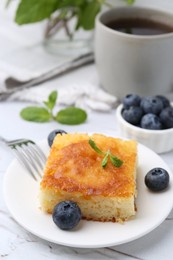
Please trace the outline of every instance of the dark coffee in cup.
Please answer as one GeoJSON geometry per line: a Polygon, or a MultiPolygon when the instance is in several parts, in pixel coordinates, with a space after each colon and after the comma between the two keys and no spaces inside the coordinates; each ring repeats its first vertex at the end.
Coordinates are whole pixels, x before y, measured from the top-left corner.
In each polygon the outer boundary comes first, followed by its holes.
{"type": "Polygon", "coordinates": [[[111,29],[125,33],[136,35],[158,35],[162,34],[169,33],[173,32],[173,22],[172,25],[165,24],[157,21],[153,21],[149,19],[145,19],[141,18],[137,17],[139,18],[121,18],[110,21],[106,24],[111,29]]]}

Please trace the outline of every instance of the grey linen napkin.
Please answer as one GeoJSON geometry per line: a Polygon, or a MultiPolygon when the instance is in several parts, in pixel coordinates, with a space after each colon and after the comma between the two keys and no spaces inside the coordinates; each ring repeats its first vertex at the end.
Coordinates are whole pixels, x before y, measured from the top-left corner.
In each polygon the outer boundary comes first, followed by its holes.
{"type": "MultiPolygon", "coordinates": [[[[93,62],[94,60],[94,56],[92,52],[88,52],[90,53],[83,54],[78,57],[66,58],[64,58],[64,61],[61,57],[61,61],[57,62],[57,66],[55,63],[53,67],[51,65],[50,69],[45,70],[41,73],[40,71],[37,75],[32,74],[30,79],[28,74],[23,77],[23,78],[17,75],[16,77],[14,76],[16,75],[3,77],[4,81],[0,83],[2,84],[3,83],[3,88],[0,88],[0,98],[1,100],[5,99],[16,92],[23,89],[35,86],[50,79],[61,75],[82,66],[93,62]]],[[[23,59],[25,59],[25,56],[23,56],[23,59]]]]}

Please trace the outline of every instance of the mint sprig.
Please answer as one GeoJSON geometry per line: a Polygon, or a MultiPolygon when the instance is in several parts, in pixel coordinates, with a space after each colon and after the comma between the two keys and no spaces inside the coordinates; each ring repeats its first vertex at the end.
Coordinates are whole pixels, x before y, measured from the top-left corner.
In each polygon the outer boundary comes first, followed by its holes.
{"type": "Polygon", "coordinates": [[[100,155],[104,155],[104,157],[101,164],[103,168],[106,167],[107,163],[108,163],[108,159],[110,159],[111,163],[116,167],[119,168],[123,163],[123,161],[117,157],[113,155],[110,151],[109,149],[107,152],[104,152],[100,150],[100,149],[95,143],[92,139],[89,139],[89,144],[93,150],[94,150],[100,155]]]}
{"type": "Polygon", "coordinates": [[[87,117],[87,113],[82,109],[75,107],[69,107],[61,110],[54,114],[54,110],[56,103],[58,95],[57,91],[52,91],[54,92],[51,92],[46,101],[43,101],[44,106],[30,106],[25,108],[21,110],[20,114],[21,118],[22,118],[27,121],[38,122],[49,122],[50,120],[54,120],[62,124],[73,125],[81,124],[82,123],[86,121],[87,117]]]}

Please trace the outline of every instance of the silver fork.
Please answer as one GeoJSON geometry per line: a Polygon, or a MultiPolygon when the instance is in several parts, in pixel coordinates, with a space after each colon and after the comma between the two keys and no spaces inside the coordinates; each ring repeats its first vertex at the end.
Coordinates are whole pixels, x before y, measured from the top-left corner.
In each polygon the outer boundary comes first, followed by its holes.
{"type": "Polygon", "coordinates": [[[0,142],[5,144],[7,147],[11,148],[11,149],[13,153],[21,164],[29,173],[33,178],[37,181],[41,178],[43,170],[46,160],[46,156],[37,144],[30,140],[26,139],[7,140],[1,137],[0,138],[0,142]]]}

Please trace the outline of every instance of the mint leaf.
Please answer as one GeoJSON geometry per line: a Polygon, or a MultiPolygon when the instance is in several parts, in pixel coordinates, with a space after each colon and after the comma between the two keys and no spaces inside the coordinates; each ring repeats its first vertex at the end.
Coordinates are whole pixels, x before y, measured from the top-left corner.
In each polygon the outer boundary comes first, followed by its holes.
{"type": "Polygon", "coordinates": [[[57,114],[55,118],[54,119],[58,122],[62,124],[73,125],[84,123],[87,118],[87,113],[83,110],[79,108],[73,107],[68,107],[68,108],[60,110],[57,114]]]}
{"type": "Polygon", "coordinates": [[[57,91],[53,91],[53,93],[52,91],[48,97],[48,100],[46,101],[44,101],[44,103],[52,112],[52,110],[54,107],[56,103],[57,97],[57,91]]]}
{"type": "Polygon", "coordinates": [[[123,161],[121,160],[115,156],[111,154],[109,154],[111,162],[112,162],[112,164],[118,168],[123,164],[123,161]]]}
{"type": "Polygon", "coordinates": [[[105,153],[100,150],[92,139],[89,139],[89,143],[92,148],[99,154],[101,155],[105,155],[105,153]]]}
{"type": "Polygon", "coordinates": [[[108,161],[109,153],[106,153],[106,154],[102,161],[102,167],[105,167],[106,166],[108,161]]]}
{"type": "Polygon", "coordinates": [[[32,107],[27,107],[21,110],[20,115],[23,119],[27,121],[40,122],[47,122],[51,119],[51,115],[47,109],[46,108],[38,107],[30,106],[32,107]]]}
{"type": "Polygon", "coordinates": [[[58,7],[60,0],[21,0],[16,12],[15,22],[19,24],[19,25],[31,23],[34,23],[50,17],[51,15],[58,7]]]}

